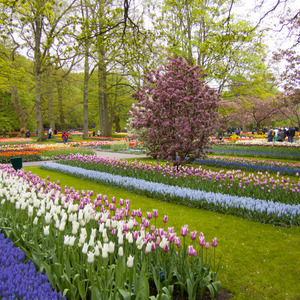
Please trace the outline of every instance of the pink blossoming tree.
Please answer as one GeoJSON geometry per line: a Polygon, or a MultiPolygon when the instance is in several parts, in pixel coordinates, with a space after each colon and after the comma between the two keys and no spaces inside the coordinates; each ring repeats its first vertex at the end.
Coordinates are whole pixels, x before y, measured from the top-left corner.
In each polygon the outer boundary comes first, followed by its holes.
{"type": "Polygon", "coordinates": [[[132,118],[131,123],[131,127],[137,132],[138,138],[142,141],[152,157],[162,159],[167,159],[175,165],[182,164],[187,158],[191,161],[204,156],[204,148],[208,145],[209,138],[219,126],[217,109],[220,96],[215,90],[206,85],[204,79],[206,75],[202,73],[198,66],[194,67],[189,66],[183,58],[179,57],[179,59],[169,58],[170,63],[155,70],[147,70],[144,76],[145,80],[145,84],[138,90],[134,93],[133,98],[137,100],[137,104],[132,107],[129,114],[132,118]]]}

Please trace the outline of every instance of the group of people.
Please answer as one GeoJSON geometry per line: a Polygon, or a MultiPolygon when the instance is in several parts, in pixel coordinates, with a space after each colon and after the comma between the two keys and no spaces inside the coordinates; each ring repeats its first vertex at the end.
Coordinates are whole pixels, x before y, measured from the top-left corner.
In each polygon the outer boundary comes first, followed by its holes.
{"type": "Polygon", "coordinates": [[[242,132],[243,132],[241,127],[236,127],[238,128],[232,127],[228,127],[227,130],[227,134],[234,134],[239,136],[242,132]]]}
{"type": "Polygon", "coordinates": [[[294,141],[295,132],[296,132],[295,128],[290,126],[290,127],[283,128],[279,128],[275,127],[274,130],[271,126],[268,132],[267,139],[268,137],[268,142],[273,142],[271,141],[278,142],[284,142],[287,136],[288,138],[288,142],[293,143],[294,141]]]}

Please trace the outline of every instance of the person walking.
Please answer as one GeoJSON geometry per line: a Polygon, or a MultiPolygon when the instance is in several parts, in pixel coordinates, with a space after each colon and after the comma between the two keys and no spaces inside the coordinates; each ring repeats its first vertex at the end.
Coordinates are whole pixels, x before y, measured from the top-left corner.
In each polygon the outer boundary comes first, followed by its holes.
{"type": "Polygon", "coordinates": [[[49,128],[48,133],[48,139],[51,139],[52,133],[52,128],[49,128]]]}
{"type": "Polygon", "coordinates": [[[268,137],[268,142],[272,142],[273,138],[274,132],[272,128],[271,126],[268,132],[267,139],[268,137]]]}
{"type": "Polygon", "coordinates": [[[279,131],[277,127],[275,127],[274,132],[274,142],[278,141],[277,140],[278,134],[279,131]]]}
{"type": "Polygon", "coordinates": [[[294,128],[290,126],[287,133],[288,137],[288,141],[291,143],[293,143],[295,134],[295,130],[294,128]]]}
{"type": "Polygon", "coordinates": [[[25,134],[26,138],[30,138],[30,131],[28,129],[25,134]]]}
{"type": "Polygon", "coordinates": [[[63,131],[62,138],[63,142],[66,143],[67,142],[69,138],[68,133],[67,131],[63,131]]]}
{"type": "Polygon", "coordinates": [[[3,138],[6,138],[6,128],[4,126],[3,131],[3,138]]]}

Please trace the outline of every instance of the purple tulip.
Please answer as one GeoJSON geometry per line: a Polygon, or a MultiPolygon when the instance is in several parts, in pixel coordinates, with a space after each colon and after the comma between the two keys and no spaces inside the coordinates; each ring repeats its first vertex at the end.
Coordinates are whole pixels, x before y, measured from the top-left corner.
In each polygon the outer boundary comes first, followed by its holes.
{"type": "Polygon", "coordinates": [[[205,237],[203,236],[199,236],[199,245],[204,246],[205,246],[205,237]]]}
{"type": "Polygon", "coordinates": [[[168,216],[166,214],[163,219],[163,222],[166,223],[168,222],[168,216]]]}
{"type": "Polygon", "coordinates": [[[195,256],[197,255],[197,251],[194,249],[192,245],[188,246],[188,255],[195,256]]]}
{"type": "Polygon", "coordinates": [[[197,235],[197,231],[196,230],[192,232],[191,233],[191,239],[194,240],[196,239],[197,235]]]}
{"type": "Polygon", "coordinates": [[[212,246],[215,247],[217,246],[217,238],[214,238],[212,242],[211,243],[212,246]]]}
{"type": "Polygon", "coordinates": [[[175,245],[179,248],[181,247],[181,244],[180,237],[175,237],[175,242],[174,240],[175,245]]]}
{"type": "Polygon", "coordinates": [[[181,234],[182,236],[186,236],[188,234],[189,230],[188,229],[188,225],[185,225],[181,227],[181,234]]]}

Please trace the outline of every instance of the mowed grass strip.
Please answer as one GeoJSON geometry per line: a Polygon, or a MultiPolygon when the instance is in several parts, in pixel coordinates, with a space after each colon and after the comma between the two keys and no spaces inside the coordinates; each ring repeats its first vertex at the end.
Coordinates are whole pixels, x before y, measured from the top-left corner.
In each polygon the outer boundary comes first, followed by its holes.
{"type": "Polygon", "coordinates": [[[153,209],[158,209],[159,219],[157,225],[163,227],[164,225],[162,221],[164,215],[168,215],[167,227],[175,227],[175,231],[180,234],[181,226],[188,224],[190,231],[196,230],[205,234],[206,241],[210,241],[216,236],[218,240],[217,257],[221,257],[221,268],[219,272],[219,279],[222,283],[222,287],[233,294],[235,299],[300,299],[300,287],[299,283],[300,273],[300,227],[294,227],[288,228],[259,223],[232,216],[186,207],[157,200],[85,180],[75,178],[71,176],[46,170],[42,170],[37,167],[25,167],[26,171],[31,171],[44,179],[49,175],[51,181],[60,180],[62,189],[65,185],[78,190],[93,190],[95,195],[100,193],[107,196],[110,201],[113,196],[117,198],[130,199],[131,203],[131,209],[141,209],[144,214],[153,209]]]}

